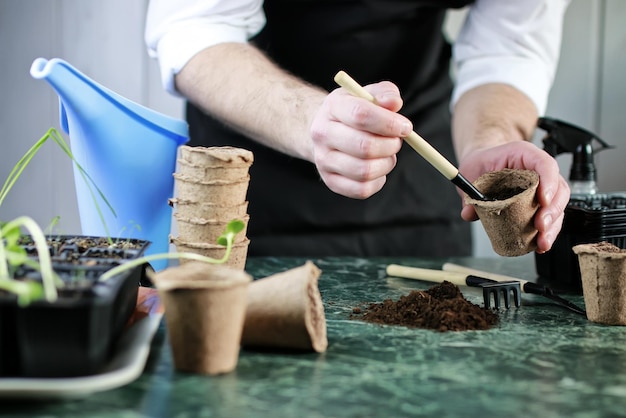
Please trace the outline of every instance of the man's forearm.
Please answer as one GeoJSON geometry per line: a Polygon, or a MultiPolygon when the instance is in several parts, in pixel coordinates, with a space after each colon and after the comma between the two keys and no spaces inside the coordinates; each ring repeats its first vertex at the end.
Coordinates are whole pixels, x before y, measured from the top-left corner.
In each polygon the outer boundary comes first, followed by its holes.
{"type": "Polygon", "coordinates": [[[530,99],[518,90],[508,85],[495,83],[482,85],[468,91],[459,99],[454,108],[453,121],[453,133],[454,143],[458,159],[462,161],[466,154],[477,148],[491,147],[513,141],[524,140],[531,140],[538,116],[536,108],[530,99]]]}
{"type": "Polygon", "coordinates": [[[315,112],[326,96],[326,92],[305,83],[281,70],[257,49],[248,44],[226,43],[207,48],[196,55],[188,62],[175,79],[177,89],[191,101],[205,111],[242,133],[272,148],[292,156],[312,161],[311,141],[309,128],[315,112]]]}

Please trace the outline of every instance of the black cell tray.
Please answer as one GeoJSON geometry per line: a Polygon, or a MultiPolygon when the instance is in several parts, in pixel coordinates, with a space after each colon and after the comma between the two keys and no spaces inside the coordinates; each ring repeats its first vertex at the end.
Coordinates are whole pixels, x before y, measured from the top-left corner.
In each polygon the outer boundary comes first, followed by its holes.
{"type": "MultiPolygon", "coordinates": [[[[54,269],[66,286],[60,290],[56,302],[36,301],[25,307],[18,306],[15,295],[0,292],[0,376],[25,377],[66,377],[92,375],[103,367],[110,358],[115,343],[124,330],[136,304],[139,283],[144,273],[145,265],[127,271],[102,282],[97,280],[103,273],[125,261],[142,256],[149,244],[148,241],[113,239],[121,245],[116,248],[92,248],[81,246],[85,239],[101,239],[97,237],[69,236],[49,237],[49,247],[54,269]],[[134,248],[124,248],[123,243],[132,243],[134,248]]],[[[38,271],[23,269],[15,276],[41,281],[38,271]]],[[[36,252],[26,238],[23,245],[29,254],[36,258],[36,252]]]]}
{"type": "Polygon", "coordinates": [[[575,245],[587,243],[595,243],[605,241],[626,250],[626,191],[618,193],[598,194],[589,196],[573,195],[566,209],[562,229],[551,250],[544,254],[535,254],[536,271],[541,281],[558,289],[572,293],[582,293],[582,287],[580,271],[577,255],[571,250],[575,245]]]}

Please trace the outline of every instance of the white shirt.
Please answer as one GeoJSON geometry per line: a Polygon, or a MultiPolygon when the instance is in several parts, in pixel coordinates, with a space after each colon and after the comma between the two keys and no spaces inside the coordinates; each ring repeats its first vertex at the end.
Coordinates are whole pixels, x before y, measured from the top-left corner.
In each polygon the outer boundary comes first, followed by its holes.
{"type": "MultiPolygon", "coordinates": [[[[469,9],[468,15],[453,47],[453,51],[456,79],[451,105],[466,91],[482,84],[497,82],[511,85],[523,92],[534,102],[540,115],[545,112],[549,91],[555,75],[560,49],[563,19],[569,0],[477,0],[469,9]]],[[[162,82],[166,90],[176,95],[174,77],[195,54],[208,47],[225,42],[245,42],[261,31],[265,23],[262,0],[150,0],[147,16],[145,39],[150,56],[158,58],[161,71],[162,82]]]]}

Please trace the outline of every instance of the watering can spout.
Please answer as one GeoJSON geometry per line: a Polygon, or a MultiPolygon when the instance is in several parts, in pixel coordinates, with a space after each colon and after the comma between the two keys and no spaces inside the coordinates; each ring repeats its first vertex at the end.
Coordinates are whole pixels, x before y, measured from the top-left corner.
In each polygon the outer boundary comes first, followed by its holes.
{"type": "MultiPolygon", "coordinates": [[[[51,73],[55,68],[55,65],[61,64],[61,60],[57,59],[48,60],[44,58],[38,58],[32,63],[30,71],[32,78],[39,79],[52,80],[51,73]]],[[[67,133],[69,133],[69,127],[66,113],[61,98],[61,94],[67,96],[67,88],[61,83],[50,83],[59,95],[60,126],[67,133]]]]}
{"type": "MultiPolygon", "coordinates": [[[[152,242],[146,254],[163,253],[168,251],[171,222],[171,208],[167,201],[173,195],[174,183],[172,174],[175,170],[177,148],[188,141],[188,127],[186,122],[160,113],[131,101],[97,83],[63,60],[57,58],[53,59],[38,58],[32,63],[30,71],[33,78],[46,80],[56,92],[59,98],[60,126],[69,136],[73,156],[104,196],[96,194],[78,168],[74,166],[74,173],[82,233],[88,235],[143,239],[152,242]]],[[[166,267],[166,262],[154,262],[153,267],[157,270],[166,267]]]]}

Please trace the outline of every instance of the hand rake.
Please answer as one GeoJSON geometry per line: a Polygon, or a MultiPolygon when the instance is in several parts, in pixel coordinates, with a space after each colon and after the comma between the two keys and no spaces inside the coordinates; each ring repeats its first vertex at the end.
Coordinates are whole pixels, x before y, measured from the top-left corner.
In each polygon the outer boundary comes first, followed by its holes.
{"type": "Polygon", "coordinates": [[[524,280],[514,278],[508,276],[490,273],[475,269],[450,263],[446,263],[441,267],[444,271],[476,275],[498,281],[508,281],[515,280],[519,281],[523,293],[540,295],[549,299],[555,302],[559,305],[578,314],[582,315],[586,317],[586,311],[567,300],[559,296],[551,289],[542,285],[524,280]]]}
{"type": "Polygon", "coordinates": [[[520,282],[516,280],[499,281],[486,278],[475,275],[456,272],[428,269],[391,264],[387,266],[386,271],[389,276],[420,280],[431,282],[440,283],[444,281],[448,281],[458,286],[469,286],[482,288],[484,304],[485,308],[491,308],[492,295],[493,296],[495,310],[501,308],[501,296],[506,308],[511,308],[511,297],[516,307],[519,307],[521,303],[521,293],[520,282]]]}

